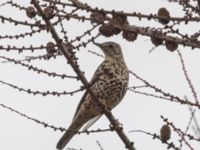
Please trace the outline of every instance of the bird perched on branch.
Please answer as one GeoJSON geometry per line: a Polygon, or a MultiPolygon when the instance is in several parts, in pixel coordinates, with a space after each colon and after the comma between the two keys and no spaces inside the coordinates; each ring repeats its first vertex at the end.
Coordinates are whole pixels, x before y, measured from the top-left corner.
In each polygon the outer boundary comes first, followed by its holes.
{"type": "MultiPolygon", "coordinates": [[[[93,43],[96,45],[102,50],[105,56],[105,60],[99,66],[93,76],[90,82],[90,87],[100,102],[106,107],[111,110],[113,108],[121,101],[125,94],[128,86],[129,76],[128,70],[124,60],[121,48],[119,44],[112,42],[105,42],[103,43],[93,43]]],[[[86,130],[100,118],[103,114],[103,113],[98,103],[92,97],[90,93],[86,90],[78,106],[71,124],[66,131],[57,144],[57,149],[62,150],[68,143],[78,130],[85,124],[86,124],[83,130],[86,130]]]]}

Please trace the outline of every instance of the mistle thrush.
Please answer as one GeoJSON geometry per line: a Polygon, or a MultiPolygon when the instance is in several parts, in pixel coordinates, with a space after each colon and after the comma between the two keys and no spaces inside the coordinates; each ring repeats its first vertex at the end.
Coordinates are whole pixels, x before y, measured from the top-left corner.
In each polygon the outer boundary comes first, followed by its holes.
{"type": "MultiPolygon", "coordinates": [[[[93,43],[101,48],[105,56],[105,59],[100,65],[97,69],[90,83],[90,87],[100,102],[106,106],[110,110],[116,106],[122,99],[126,93],[129,79],[129,75],[127,67],[125,63],[120,45],[116,43],[112,42],[106,42],[102,43],[93,43]]],[[[78,130],[86,123],[87,123],[83,130],[86,130],[99,119],[102,115],[102,111],[98,104],[92,97],[88,91],[86,90],[78,106],[75,114],[71,124],[67,130],[61,138],[57,144],[57,149],[62,150],[65,146],[71,139],[78,130]]]]}

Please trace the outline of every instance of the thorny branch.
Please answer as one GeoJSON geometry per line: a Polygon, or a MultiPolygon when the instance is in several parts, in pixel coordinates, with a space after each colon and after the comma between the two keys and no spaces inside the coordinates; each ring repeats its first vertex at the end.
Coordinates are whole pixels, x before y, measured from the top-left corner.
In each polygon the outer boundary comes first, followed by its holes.
{"type": "MultiPolygon", "coordinates": [[[[1,107],[15,113],[16,114],[21,116],[36,123],[45,127],[45,128],[49,128],[55,130],[53,131],[57,131],[57,130],[62,132],[66,131],[66,129],[62,127],[57,127],[53,125],[50,125],[50,124],[43,121],[41,121],[32,117],[29,116],[23,113],[18,111],[19,110],[13,109],[13,108],[6,105],[0,103],[0,107],[1,107]]],[[[87,131],[80,131],[75,134],[80,134],[84,133],[88,134],[93,133],[104,132],[113,131],[113,129],[111,128],[107,129],[99,129],[87,131]]]]}
{"type": "Polygon", "coordinates": [[[68,75],[64,74],[60,74],[53,72],[49,72],[45,70],[41,69],[38,68],[28,64],[26,64],[20,61],[15,61],[17,60],[9,58],[2,56],[0,56],[0,58],[6,60],[10,62],[13,62],[14,64],[18,64],[22,66],[27,68],[28,70],[32,70],[38,73],[38,74],[41,73],[47,74],[48,76],[59,77],[62,79],[66,78],[77,79],[78,81],[78,77],[68,75]]]}
{"type": "Polygon", "coordinates": [[[148,87],[152,89],[157,93],[159,93],[163,96],[158,96],[154,94],[151,94],[139,91],[134,91],[134,89],[131,89],[131,91],[141,94],[148,96],[152,96],[154,97],[163,99],[168,100],[174,102],[178,102],[178,103],[187,105],[194,106],[198,108],[200,108],[200,105],[198,103],[194,103],[186,99],[187,100],[181,99],[181,98],[170,93],[166,92],[159,88],[153,85],[142,78],[135,73],[134,73],[131,71],[129,71],[131,75],[132,75],[137,78],[137,79],[141,81],[148,87]]]}
{"type": "Polygon", "coordinates": [[[66,95],[70,95],[72,96],[74,94],[84,90],[84,88],[80,87],[82,88],[72,91],[69,92],[65,91],[61,92],[55,91],[48,91],[44,92],[40,91],[34,91],[30,89],[25,89],[12,84],[8,83],[4,81],[1,81],[0,79],[0,83],[8,86],[18,90],[21,92],[25,92],[29,94],[38,95],[46,96],[48,95],[57,96],[66,95]]]}
{"type": "Polygon", "coordinates": [[[178,49],[177,53],[178,51],[178,55],[180,58],[182,66],[182,69],[184,73],[186,80],[187,81],[192,93],[196,103],[198,104],[199,102],[197,95],[197,92],[196,92],[194,87],[191,81],[187,72],[183,58],[181,53],[178,49]]]}

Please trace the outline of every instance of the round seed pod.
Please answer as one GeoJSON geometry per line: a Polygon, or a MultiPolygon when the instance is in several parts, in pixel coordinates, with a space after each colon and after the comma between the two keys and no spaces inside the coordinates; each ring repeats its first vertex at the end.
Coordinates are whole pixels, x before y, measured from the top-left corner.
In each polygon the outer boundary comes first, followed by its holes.
{"type": "Polygon", "coordinates": [[[162,19],[158,19],[161,24],[165,25],[169,23],[170,22],[169,17],[170,19],[170,14],[168,10],[165,8],[163,7],[159,9],[157,13],[158,16],[164,18],[162,19]]]}
{"type": "Polygon", "coordinates": [[[34,18],[36,15],[36,11],[34,7],[30,6],[26,8],[26,15],[30,18],[34,18]]]}
{"type": "Polygon", "coordinates": [[[43,12],[44,10],[44,13],[48,19],[52,19],[54,16],[54,9],[52,7],[48,6],[49,7],[44,8],[43,12]]]}
{"type": "Polygon", "coordinates": [[[171,41],[165,41],[165,45],[168,50],[172,52],[176,50],[178,47],[178,43],[171,41]]]}
{"type": "Polygon", "coordinates": [[[190,0],[183,0],[180,2],[185,3],[190,3],[190,0]]]}
{"type": "Polygon", "coordinates": [[[103,13],[96,12],[92,12],[90,15],[91,23],[97,23],[100,24],[98,23],[103,23],[105,18],[105,14],[103,13]]]}
{"type": "Polygon", "coordinates": [[[118,33],[119,31],[115,28],[114,28],[112,24],[109,23],[105,24],[101,26],[100,25],[99,32],[106,37],[108,37],[113,36],[113,35],[118,33]]]}
{"type": "Polygon", "coordinates": [[[46,46],[47,48],[46,49],[48,54],[52,54],[56,52],[55,45],[53,42],[48,42],[46,46]]]}
{"type": "Polygon", "coordinates": [[[119,34],[122,30],[116,27],[113,27],[113,31],[115,35],[119,34]]]}
{"type": "Polygon", "coordinates": [[[135,41],[137,38],[138,33],[137,32],[124,30],[122,34],[123,38],[127,40],[128,41],[135,41]]]}
{"type": "Polygon", "coordinates": [[[171,131],[169,126],[166,124],[162,126],[160,130],[160,137],[162,142],[166,142],[170,139],[171,135],[171,131]]]}
{"type": "Polygon", "coordinates": [[[117,25],[121,25],[121,26],[127,23],[127,17],[125,15],[121,14],[113,14],[111,21],[111,23],[117,25]]]}
{"type": "Polygon", "coordinates": [[[156,46],[162,45],[163,44],[163,40],[157,37],[153,36],[151,38],[151,42],[156,46]]]}

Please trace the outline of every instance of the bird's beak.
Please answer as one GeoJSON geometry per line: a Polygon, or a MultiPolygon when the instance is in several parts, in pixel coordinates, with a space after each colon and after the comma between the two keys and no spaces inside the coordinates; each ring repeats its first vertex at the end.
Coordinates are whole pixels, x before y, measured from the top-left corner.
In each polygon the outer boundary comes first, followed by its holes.
{"type": "Polygon", "coordinates": [[[94,42],[93,43],[100,48],[103,52],[105,55],[105,50],[103,49],[105,49],[102,43],[98,43],[94,42]]]}
{"type": "Polygon", "coordinates": [[[100,43],[93,42],[95,45],[101,48],[102,48],[102,44],[100,43]]]}

